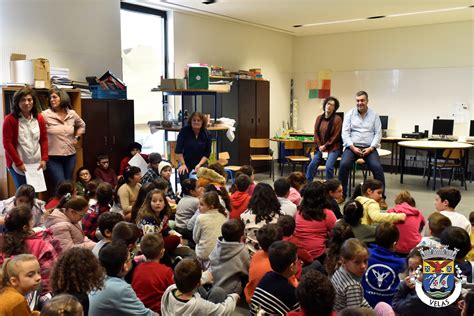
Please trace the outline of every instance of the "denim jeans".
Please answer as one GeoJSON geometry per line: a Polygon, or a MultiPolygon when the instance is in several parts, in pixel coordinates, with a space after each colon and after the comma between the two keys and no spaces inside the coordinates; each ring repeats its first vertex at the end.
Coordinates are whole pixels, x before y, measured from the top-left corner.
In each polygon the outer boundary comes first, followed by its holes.
{"type": "MultiPolygon", "coordinates": [[[[328,180],[334,178],[334,167],[337,161],[337,159],[341,153],[341,149],[337,149],[328,153],[328,157],[325,166],[326,166],[325,179],[328,180]]],[[[322,160],[322,152],[316,149],[314,156],[307,169],[306,176],[308,182],[312,182],[315,175],[318,167],[322,160]]]]}
{"type": "Polygon", "coordinates": [[[56,190],[58,183],[64,180],[70,180],[74,178],[72,176],[76,162],[76,154],[66,156],[49,156],[47,164],[47,168],[49,175],[51,178],[51,183],[53,186],[53,190],[56,190]]]}
{"type": "Polygon", "coordinates": [[[26,177],[23,175],[18,174],[13,168],[14,167],[7,168],[10,173],[14,182],[16,190],[17,188],[23,184],[26,184],[26,177]]]}
{"type": "MultiPolygon", "coordinates": [[[[340,161],[339,180],[341,181],[343,188],[343,195],[346,196],[347,194],[347,190],[349,175],[353,166],[354,161],[362,157],[356,156],[349,147],[348,147],[343,151],[341,162],[340,161]]],[[[363,158],[366,163],[368,168],[373,174],[374,178],[382,182],[385,191],[385,182],[384,173],[377,150],[375,150],[367,156],[363,158]]]]}

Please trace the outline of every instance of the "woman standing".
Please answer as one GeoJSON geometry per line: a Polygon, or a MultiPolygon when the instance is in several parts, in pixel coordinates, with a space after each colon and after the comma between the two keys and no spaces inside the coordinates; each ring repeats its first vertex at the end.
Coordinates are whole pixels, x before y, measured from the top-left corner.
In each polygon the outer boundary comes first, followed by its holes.
{"type": "Polygon", "coordinates": [[[66,179],[71,180],[76,161],[76,151],[75,146],[79,141],[81,136],[85,131],[85,123],[72,108],[68,94],[59,88],[53,87],[48,91],[50,108],[43,112],[46,121],[48,136],[48,143],[49,153],[48,168],[54,187],[61,181],[66,179]]]}
{"type": "Polygon", "coordinates": [[[175,151],[179,164],[178,173],[180,176],[180,182],[184,181],[188,176],[188,173],[194,169],[196,171],[206,163],[211,153],[211,136],[206,128],[208,123],[205,115],[199,112],[193,112],[188,121],[188,125],[181,128],[177,138],[177,143],[175,151]]]}
{"type": "Polygon", "coordinates": [[[342,118],[335,113],[339,107],[339,101],[333,97],[327,97],[323,103],[323,109],[324,113],[318,116],[315,123],[314,134],[314,142],[316,145],[316,150],[313,158],[307,169],[306,177],[309,182],[313,181],[314,176],[322,159],[323,152],[327,152],[328,156],[326,164],[326,170],[325,179],[328,180],[334,177],[334,167],[337,160],[342,151],[342,141],[341,137],[342,123],[342,118]]]}
{"type": "Polygon", "coordinates": [[[26,183],[25,173],[26,169],[25,164],[38,164],[38,169],[45,169],[48,159],[48,140],[45,119],[39,112],[37,101],[37,96],[34,90],[27,86],[14,93],[11,113],[5,117],[3,127],[3,144],[5,151],[7,167],[14,181],[16,188],[26,183]]]}

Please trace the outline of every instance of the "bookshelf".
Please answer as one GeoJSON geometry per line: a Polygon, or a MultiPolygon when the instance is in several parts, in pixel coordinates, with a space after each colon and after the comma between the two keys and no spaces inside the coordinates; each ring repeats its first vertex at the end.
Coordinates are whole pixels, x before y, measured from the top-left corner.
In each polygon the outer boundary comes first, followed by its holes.
{"type": "MultiPolygon", "coordinates": [[[[13,102],[13,95],[24,86],[5,86],[1,88],[2,110],[2,115],[0,115],[0,125],[3,125],[4,117],[11,112],[11,105],[13,102]]],[[[12,179],[6,168],[4,167],[0,174],[0,199],[5,199],[13,195],[16,190],[12,179]]],[[[64,89],[64,91],[68,93],[71,102],[72,108],[78,115],[82,117],[81,104],[81,89],[64,89]]],[[[46,110],[48,107],[48,89],[34,89],[38,96],[38,100],[42,110],[46,110]]],[[[77,159],[74,175],[79,167],[83,165],[83,145],[82,140],[76,145],[77,159]]],[[[5,166],[5,153],[3,146],[1,146],[0,153],[1,165],[5,166]]],[[[54,189],[48,186],[50,196],[54,189]]]]}

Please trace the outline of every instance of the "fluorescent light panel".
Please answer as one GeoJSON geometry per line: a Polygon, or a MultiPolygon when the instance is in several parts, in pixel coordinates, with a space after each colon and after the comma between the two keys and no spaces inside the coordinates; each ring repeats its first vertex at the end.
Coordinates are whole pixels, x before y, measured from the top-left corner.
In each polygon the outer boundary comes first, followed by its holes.
{"type": "MultiPolygon", "coordinates": [[[[467,7],[457,7],[441,9],[423,11],[404,13],[387,15],[386,18],[391,18],[395,17],[408,16],[420,14],[434,13],[452,11],[470,8],[473,6],[469,6],[467,7]]],[[[334,24],[347,23],[359,21],[370,19],[373,19],[373,17],[369,17],[367,18],[360,18],[344,20],[315,23],[306,24],[300,25],[294,25],[294,27],[308,27],[312,26],[329,25],[334,24]]]]}

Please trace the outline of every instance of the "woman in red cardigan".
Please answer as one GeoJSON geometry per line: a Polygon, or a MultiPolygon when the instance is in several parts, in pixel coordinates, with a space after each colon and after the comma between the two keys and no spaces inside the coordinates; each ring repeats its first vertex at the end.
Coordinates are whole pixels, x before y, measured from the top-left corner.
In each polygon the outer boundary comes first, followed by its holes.
{"type": "Polygon", "coordinates": [[[31,87],[27,86],[14,93],[11,113],[5,117],[3,127],[3,144],[5,151],[7,166],[17,188],[21,185],[26,183],[25,173],[26,169],[25,164],[37,164],[38,169],[45,169],[48,158],[48,141],[45,121],[43,117],[39,112],[39,108],[38,99],[35,91],[31,87]]]}

